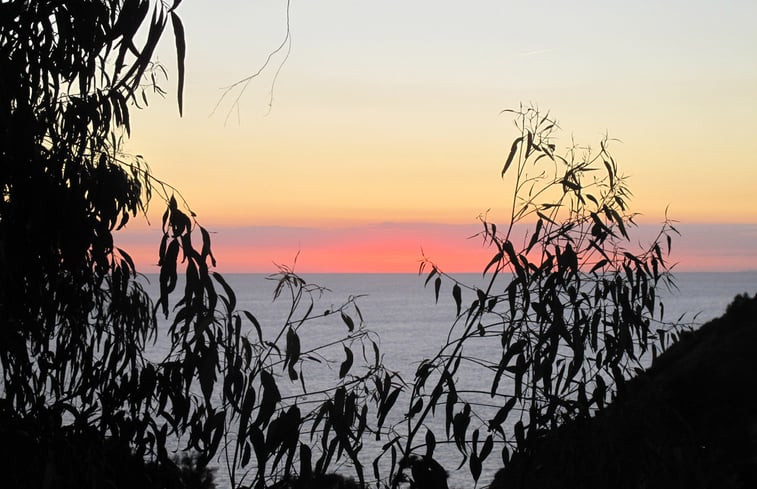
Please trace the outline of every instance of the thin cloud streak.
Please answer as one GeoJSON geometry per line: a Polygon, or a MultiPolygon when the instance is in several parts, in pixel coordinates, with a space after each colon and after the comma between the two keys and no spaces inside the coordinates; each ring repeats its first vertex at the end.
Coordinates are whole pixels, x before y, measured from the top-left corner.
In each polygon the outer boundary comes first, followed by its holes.
{"type": "Polygon", "coordinates": [[[554,51],[553,49],[537,49],[539,50],[534,50],[530,51],[522,52],[517,55],[520,57],[529,57],[544,54],[550,53],[554,51]]]}

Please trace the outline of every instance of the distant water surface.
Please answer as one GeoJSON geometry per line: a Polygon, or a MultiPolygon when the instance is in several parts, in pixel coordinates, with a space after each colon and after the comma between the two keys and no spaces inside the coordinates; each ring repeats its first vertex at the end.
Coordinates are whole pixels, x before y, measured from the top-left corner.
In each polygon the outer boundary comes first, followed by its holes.
{"type": "MultiPolygon", "coordinates": [[[[424,278],[414,274],[303,274],[304,279],[328,289],[316,303],[314,312],[333,310],[350,296],[361,296],[357,300],[367,327],[378,334],[385,364],[390,368],[401,372],[405,379],[411,380],[419,360],[433,356],[443,344],[455,314],[455,306],[451,294],[451,284],[446,282],[442,285],[439,302],[435,303],[433,286],[424,288],[424,278]]],[[[685,320],[695,320],[699,324],[722,314],[735,295],[744,293],[757,294],[757,272],[726,273],[684,272],[675,275],[678,288],[673,290],[660,289],[660,296],[665,305],[665,320],[674,321],[683,315],[685,320]]],[[[251,311],[269,333],[279,328],[287,316],[288,306],[285,292],[277,302],[272,301],[276,282],[261,274],[226,274],[225,278],[236,292],[239,308],[251,311]]],[[[303,341],[311,341],[315,344],[335,328],[344,328],[339,318],[333,317],[308,323],[305,330],[299,330],[303,341]]],[[[452,487],[473,487],[465,466],[459,473],[450,473],[452,487]]],[[[489,459],[494,462],[485,467],[479,486],[487,484],[498,466],[496,450],[489,459]]],[[[483,281],[480,274],[454,274],[455,278],[467,284],[482,285],[483,281]]],[[[460,461],[452,454],[453,458],[444,461],[447,468],[454,469],[460,461]]],[[[217,476],[220,488],[226,484],[224,470],[219,470],[217,476]]],[[[157,276],[149,276],[152,290],[157,289],[157,276]]],[[[473,297],[464,295],[462,304],[469,304],[473,297]]],[[[460,379],[468,383],[476,379],[460,379]]],[[[318,379],[309,379],[318,385],[318,379]]],[[[442,427],[438,435],[444,436],[442,427]]]]}

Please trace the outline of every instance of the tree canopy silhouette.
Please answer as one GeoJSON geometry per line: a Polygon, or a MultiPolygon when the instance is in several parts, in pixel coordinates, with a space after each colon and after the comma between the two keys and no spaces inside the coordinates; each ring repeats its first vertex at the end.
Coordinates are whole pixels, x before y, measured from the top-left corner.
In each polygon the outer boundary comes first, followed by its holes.
{"type": "MultiPolygon", "coordinates": [[[[128,452],[134,451],[140,457],[150,450],[164,454],[167,425],[156,420],[158,393],[167,390],[171,379],[151,366],[142,355],[146,344],[155,332],[156,322],[152,302],[136,278],[135,266],[127,253],[114,247],[113,233],[146,208],[154,183],[144,162],[121,153],[121,139],[130,132],[130,105],[146,103],[149,90],[160,91],[155,76],[160,70],[151,57],[170,18],[173,23],[179,60],[180,93],[183,74],[183,34],[175,3],[168,8],[141,0],[50,2],[13,1],[0,4],[0,185],[3,193],[0,203],[0,361],[3,377],[0,415],[4,428],[12,430],[13,422],[37,427],[29,436],[42,446],[64,433],[73,438],[109,437],[128,452]]],[[[46,466],[55,481],[77,469],[46,466]]],[[[184,389],[190,382],[180,382],[170,388],[184,389]]]]}
{"type": "Polygon", "coordinates": [[[370,431],[367,403],[387,401],[364,386],[376,376],[390,384],[392,376],[381,369],[379,348],[367,331],[352,298],[319,314],[312,309],[322,289],[307,283],[284,267],[276,277],[276,298],[290,300],[290,312],[272,332],[249,312],[237,310],[235,293],[221,275],[210,271],[215,262],[209,234],[169,185],[153,177],[143,160],[123,153],[120,145],[130,131],[130,110],[146,106],[152,93],[164,94],[159,83],[167,73],[151,58],[169,23],[173,30],[178,62],[178,109],[182,112],[185,41],[177,0],[170,4],[140,0],[113,0],[36,2],[20,0],[0,3],[0,341],[0,428],[4,441],[16,441],[19,449],[0,461],[15,477],[16,486],[65,487],[110,484],[116,487],[182,487],[188,480],[169,455],[179,449],[197,454],[190,464],[200,470],[222,452],[231,487],[260,486],[296,471],[303,479],[323,473],[344,457],[351,459],[360,480],[364,477],[358,456],[364,433],[370,431]],[[158,248],[160,294],[155,304],[145,291],[129,253],[114,246],[113,234],[145,210],[154,193],[164,199],[163,236],[158,248]],[[337,355],[344,357],[331,386],[308,392],[303,374],[306,365],[337,355]],[[322,345],[302,344],[298,332],[309,320],[328,316],[342,325],[342,334],[322,345]],[[161,359],[147,358],[146,347],[158,337],[171,347],[161,359]],[[169,331],[158,330],[157,312],[167,316],[169,331]],[[181,281],[185,283],[174,304],[169,300],[181,281]],[[353,351],[363,351],[364,363],[353,351]]]}

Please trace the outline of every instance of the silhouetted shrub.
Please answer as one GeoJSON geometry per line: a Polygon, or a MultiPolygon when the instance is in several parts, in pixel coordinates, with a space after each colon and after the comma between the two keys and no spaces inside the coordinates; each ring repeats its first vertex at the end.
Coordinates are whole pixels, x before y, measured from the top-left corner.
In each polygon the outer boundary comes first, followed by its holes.
{"type": "Polygon", "coordinates": [[[404,420],[394,428],[401,433],[383,452],[404,461],[417,455],[433,460],[439,438],[455,448],[476,482],[481,475],[484,462],[497,448],[505,465],[517,467],[549,432],[570,421],[579,423],[602,409],[641,365],[644,356],[654,356],[665,347],[664,339],[678,334],[662,322],[663,309],[656,290],[671,283],[667,258],[675,228],[667,220],[654,240],[637,248],[633,241],[634,215],[628,208],[630,189],[609,149],[609,139],[601,140],[598,151],[575,146],[559,152],[555,143],[557,123],[534,107],[513,111],[518,132],[500,174],[513,180],[510,220],[499,225],[482,216],[482,238],[492,249],[493,257],[483,268],[483,284],[467,284],[444,272],[439,265],[424,260],[420,268],[438,299],[445,281],[456,305],[456,315],[445,343],[433,358],[420,359],[404,420]],[[428,421],[438,413],[445,429],[437,429],[428,421]],[[465,384],[463,378],[476,380],[465,384]]]}

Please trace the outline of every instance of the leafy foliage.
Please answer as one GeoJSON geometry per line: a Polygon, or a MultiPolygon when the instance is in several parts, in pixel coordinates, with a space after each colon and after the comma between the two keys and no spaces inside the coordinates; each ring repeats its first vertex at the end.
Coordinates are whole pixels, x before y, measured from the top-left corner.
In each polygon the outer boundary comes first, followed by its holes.
{"type": "Polygon", "coordinates": [[[432,282],[437,300],[445,280],[450,283],[458,314],[445,343],[434,358],[422,360],[417,369],[404,422],[406,430],[393,446],[405,458],[419,456],[416,452],[425,447],[424,457],[433,461],[437,439],[446,440],[456,448],[475,481],[479,480],[483,463],[498,445],[506,465],[513,454],[527,454],[548,431],[569,420],[587,418],[602,408],[648,358],[656,355],[667,329],[661,323],[663,312],[657,293],[658,287],[672,284],[667,257],[675,227],[667,220],[655,240],[637,251],[630,246],[634,215],[628,212],[629,189],[610,152],[607,139],[601,140],[599,151],[573,146],[560,155],[553,138],[558,124],[532,106],[513,111],[518,132],[500,173],[515,180],[509,224],[500,227],[483,216],[481,238],[495,250],[485,269],[483,285],[467,285],[442,272],[436,265],[424,260],[419,271],[427,271],[426,285],[432,282]],[[464,369],[468,378],[487,379],[476,385],[461,385],[457,374],[464,369]],[[432,422],[437,409],[441,412],[442,424],[432,422]],[[518,234],[527,224],[531,230],[522,235],[518,234]]]}
{"type": "MultiPolygon", "coordinates": [[[[121,153],[121,138],[130,131],[130,109],[148,104],[147,91],[163,94],[156,77],[166,73],[151,58],[170,17],[178,55],[178,103],[181,112],[185,45],[182,23],[176,11],[180,0],[169,5],[141,0],[102,0],[65,2],[12,1],[0,4],[0,187],[3,193],[0,202],[0,370],[0,419],[6,433],[27,433],[40,452],[71,447],[71,457],[96,463],[112,475],[127,459],[158,464],[165,474],[178,474],[169,451],[195,451],[199,470],[222,454],[233,486],[263,487],[271,480],[298,473],[305,477],[326,473],[330,466],[348,457],[362,481],[362,465],[358,457],[364,434],[374,431],[368,418],[368,401],[388,405],[387,396],[376,395],[370,387],[393,377],[382,368],[378,346],[365,328],[353,298],[319,315],[312,310],[321,290],[284,268],[277,277],[276,297],[288,290],[291,312],[270,338],[270,325],[261,325],[251,312],[237,310],[235,293],[222,276],[210,270],[215,264],[209,234],[174,196],[173,188],[152,176],[142,159],[121,153]],[[156,304],[147,296],[129,254],[114,247],[112,234],[145,209],[155,190],[168,204],[162,220],[163,238],[159,246],[160,294],[156,304]],[[331,386],[308,392],[303,373],[333,348],[345,357],[331,386]],[[309,320],[327,316],[343,322],[345,333],[326,345],[304,346],[299,332],[309,320]],[[160,360],[148,358],[145,348],[166,334],[171,347],[160,360]],[[170,327],[166,333],[157,329],[157,312],[169,317],[170,327]],[[181,280],[185,283],[175,304],[170,300],[181,280]],[[41,426],[42,430],[26,431],[26,425],[41,426]],[[92,450],[98,446],[117,447],[112,450],[92,450]],[[356,360],[358,350],[365,362],[356,360]]],[[[45,477],[64,485],[117,481],[119,477],[70,480],[53,456],[44,463],[45,477]]]]}
{"type": "Polygon", "coordinates": [[[150,374],[140,353],[156,326],[149,299],[135,278],[134,266],[129,255],[113,246],[113,233],[145,208],[153,190],[147,169],[139,159],[124,161],[119,151],[120,134],[129,130],[129,107],[143,91],[142,79],[155,75],[151,57],[170,11],[157,6],[147,22],[148,2],[13,2],[0,4],[0,156],[2,160],[0,215],[0,274],[1,290],[3,396],[0,410],[32,416],[72,417],[74,425],[96,425],[102,433],[111,432],[133,441],[141,453],[164,435],[145,413],[145,402],[153,393],[142,383],[150,374]],[[149,31],[140,47],[136,32],[145,21],[149,31]]]}

